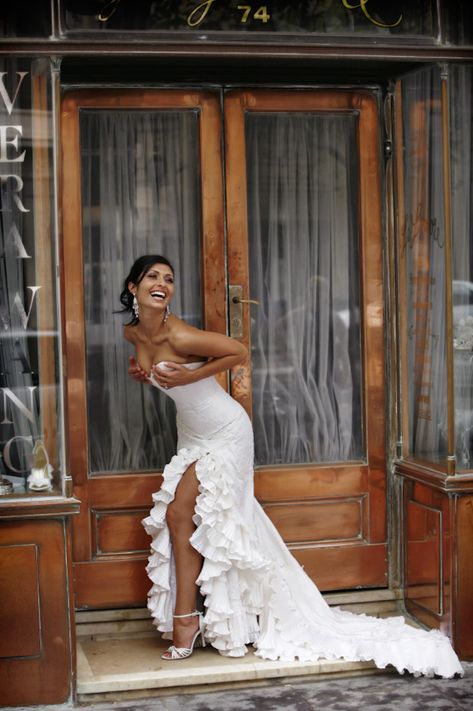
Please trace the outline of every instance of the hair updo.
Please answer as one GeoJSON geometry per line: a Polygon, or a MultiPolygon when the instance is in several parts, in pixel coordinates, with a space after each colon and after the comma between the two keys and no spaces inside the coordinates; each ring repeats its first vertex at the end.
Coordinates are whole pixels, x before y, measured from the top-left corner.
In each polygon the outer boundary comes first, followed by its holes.
{"type": "Polygon", "coordinates": [[[133,309],[133,295],[129,290],[128,285],[130,282],[136,285],[140,283],[146,274],[155,263],[164,264],[168,266],[174,274],[174,268],[168,259],[160,255],[143,255],[135,261],[128,275],[125,279],[123,285],[123,289],[120,295],[120,301],[123,306],[120,313],[129,312],[132,318],[126,325],[135,325],[140,321],[135,315],[133,309]]]}

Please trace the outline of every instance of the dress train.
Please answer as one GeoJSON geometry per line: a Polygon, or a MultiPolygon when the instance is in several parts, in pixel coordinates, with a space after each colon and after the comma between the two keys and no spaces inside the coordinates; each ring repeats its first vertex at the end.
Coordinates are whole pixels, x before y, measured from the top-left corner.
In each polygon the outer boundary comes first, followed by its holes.
{"type": "MultiPolygon", "coordinates": [[[[206,378],[193,384],[164,391],[175,400],[177,408],[178,452],[164,469],[161,489],[153,495],[154,506],[143,524],[152,539],[147,571],[152,583],[148,596],[148,605],[157,629],[164,633],[171,633],[175,596],[175,576],[172,546],[166,520],[166,508],[173,499],[181,477],[191,464],[195,463],[199,487],[193,518],[196,528],[189,542],[203,555],[203,565],[197,582],[205,602],[205,639],[223,655],[237,657],[246,654],[248,644],[252,644],[258,656],[266,659],[288,661],[312,661],[343,658],[348,661],[373,661],[379,669],[391,664],[400,672],[408,671],[416,675],[440,675],[447,678],[463,673],[463,669],[447,637],[437,630],[427,631],[408,626],[402,617],[381,619],[330,608],[312,581],[289,551],[276,529],[253,495],[253,438],[251,424],[245,412],[218,384],[214,378],[206,378]]],[[[199,362],[187,367],[199,367],[199,362]]]]}

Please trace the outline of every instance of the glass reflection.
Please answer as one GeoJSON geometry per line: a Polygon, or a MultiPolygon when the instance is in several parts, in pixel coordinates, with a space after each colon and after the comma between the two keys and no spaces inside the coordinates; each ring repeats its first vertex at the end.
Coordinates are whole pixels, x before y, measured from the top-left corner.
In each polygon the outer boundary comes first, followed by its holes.
{"type": "Polygon", "coordinates": [[[453,238],[453,332],[455,395],[456,457],[458,469],[473,469],[473,238],[473,72],[471,67],[458,65],[449,68],[450,121],[451,171],[453,238]]]}
{"type": "Polygon", "coordinates": [[[409,452],[416,457],[436,463],[445,461],[447,454],[447,383],[445,301],[445,248],[443,191],[442,133],[440,97],[440,73],[437,67],[413,73],[402,81],[402,102],[404,146],[403,161],[404,190],[403,201],[406,210],[401,216],[400,253],[406,292],[401,295],[401,302],[406,310],[404,316],[406,346],[401,355],[405,360],[407,388],[409,452]]]}
{"type": "Polygon", "coordinates": [[[87,365],[89,464],[91,473],[161,469],[175,452],[176,440],[173,402],[151,387],[138,385],[127,376],[127,364],[131,349],[122,336],[124,317],[116,313],[122,282],[134,260],[142,254],[161,253],[173,263],[176,270],[176,293],[172,308],[188,322],[199,327],[201,319],[200,272],[196,267],[200,262],[200,219],[198,114],[194,111],[128,111],[84,110],[81,115],[81,140],[87,365]]]}
{"type": "Polygon", "coordinates": [[[360,311],[360,276],[357,215],[358,206],[356,140],[356,117],[352,115],[320,115],[313,113],[250,113],[246,118],[250,268],[250,293],[261,305],[252,307],[251,333],[253,374],[253,416],[257,464],[348,461],[362,458],[364,451],[362,424],[360,311]]]}

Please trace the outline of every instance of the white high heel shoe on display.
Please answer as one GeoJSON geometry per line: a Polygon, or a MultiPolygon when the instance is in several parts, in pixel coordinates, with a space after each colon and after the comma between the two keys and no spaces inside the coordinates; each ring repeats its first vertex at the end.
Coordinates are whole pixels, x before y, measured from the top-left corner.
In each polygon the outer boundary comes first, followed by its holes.
{"type": "Polygon", "coordinates": [[[201,647],[205,647],[204,628],[203,614],[197,610],[191,613],[180,615],[173,615],[174,619],[186,618],[195,616],[199,616],[199,627],[191,641],[191,645],[189,648],[181,647],[177,647],[173,645],[168,648],[161,657],[163,659],[168,661],[188,658],[192,655],[194,648],[201,647]]]}
{"type": "Polygon", "coordinates": [[[50,490],[52,487],[52,478],[53,466],[49,463],[49,459],[43,440],[37,440],[33,449],[33,466],[30,474],[27,479],[28,488],[35,491],[50,490]]]}

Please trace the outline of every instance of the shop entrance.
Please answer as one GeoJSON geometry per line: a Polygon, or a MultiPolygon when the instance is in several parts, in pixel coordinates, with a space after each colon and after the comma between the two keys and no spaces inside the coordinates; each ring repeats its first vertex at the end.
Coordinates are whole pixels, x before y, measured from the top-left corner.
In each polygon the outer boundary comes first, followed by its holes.
{"type": "Polygon", "coordinates": [[[134,259],[144,253],[162,253],[175,264],[177,283],[174,311],[188,322],[233,335],[247,344],[251,358],[221,382],[248,411],[254,424],[256,454],[255,493],[294,554],[322,590],[387,586],[385,471],[384,344],[378,101],[369,91],[208,91],[170,89],[67,92],[62,105],[63,185],[63,270],[69,461],[81,512],[74,522],[73,546],[77,608],[143,605],[149,585],[144,569],[150,543],[140,524],[160,483],[160,471],[175,449],[173,406],[158,391],[132,382],[126,375],[129,346],[122,338],[123,316],[116,313],[121,285],[134,259]]]}

